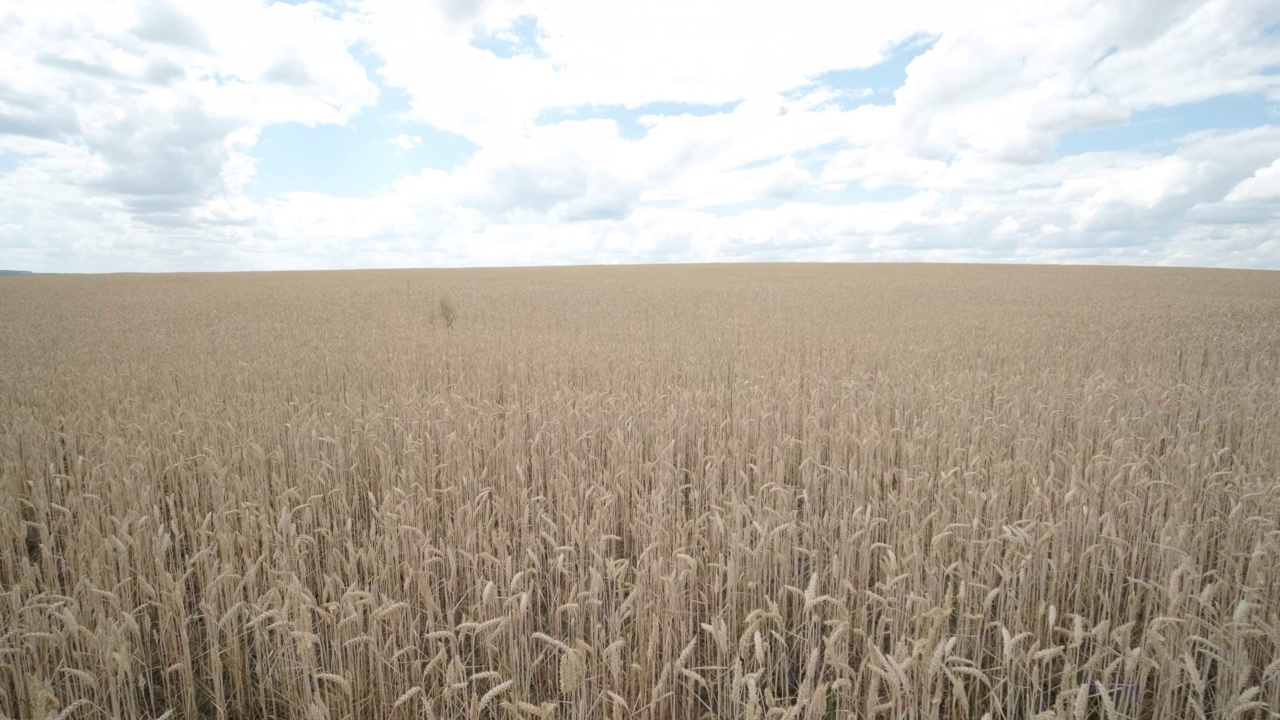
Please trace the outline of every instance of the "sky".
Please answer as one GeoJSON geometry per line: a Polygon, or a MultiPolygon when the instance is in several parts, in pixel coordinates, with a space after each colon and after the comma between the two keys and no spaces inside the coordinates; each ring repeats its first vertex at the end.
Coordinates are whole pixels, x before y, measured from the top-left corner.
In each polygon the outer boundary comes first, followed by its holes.
{"type": "Polygon", "coordinates": [[[254,0],[7,0],[0,8],[0,268],[53,272],[182,271],[748,261],[905,261],[1134,264],[1280,268],[1280,4],[1274,0],[969,0],[826,1],[372,0],[289,2],[254,0]]]}

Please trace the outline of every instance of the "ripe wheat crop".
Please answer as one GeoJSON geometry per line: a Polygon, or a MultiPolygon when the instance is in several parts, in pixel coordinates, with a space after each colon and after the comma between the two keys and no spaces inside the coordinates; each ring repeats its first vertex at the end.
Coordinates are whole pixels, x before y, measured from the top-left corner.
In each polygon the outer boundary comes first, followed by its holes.
{"type": "Polygon", "coordinates": [[[0,289],[0,716],[17,719],[667,718],[1275,718],[1280,711],[1280,273],[1032,267],[743,265],[564,269],[2,278],[0,289]]]}

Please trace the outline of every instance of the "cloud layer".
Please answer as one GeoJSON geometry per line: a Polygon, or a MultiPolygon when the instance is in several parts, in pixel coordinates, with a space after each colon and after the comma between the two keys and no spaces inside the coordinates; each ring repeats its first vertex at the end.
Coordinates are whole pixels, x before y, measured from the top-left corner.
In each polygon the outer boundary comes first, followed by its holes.
{"type": "Polygon", "coordinates": [[[1280,6],[1267,0],[1141,0],[1129,3],[902,0],[889,11],[822,1],[604,4],[580,0],[481,0],[308,2],[113,0],[88,5],[62,0],[18,0],[0,15],[0,266],[43,271],[179,270],[745,260],[891,260],[1093,262],[1280,267],[1280,6]]]}

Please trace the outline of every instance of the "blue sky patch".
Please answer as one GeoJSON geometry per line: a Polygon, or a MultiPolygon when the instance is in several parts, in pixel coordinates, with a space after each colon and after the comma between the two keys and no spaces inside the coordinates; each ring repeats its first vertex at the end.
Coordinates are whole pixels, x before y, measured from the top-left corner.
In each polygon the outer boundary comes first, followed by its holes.
{"type": "Polygon", "coordinates": [[[489,52],[502,59],[521,57],[543,58],[547,56],[540,46],[539,41],[545,35],[534,16],[528,15],[517,17],[509,28],[493,31],[477,27],[469,45],[489,52]]]}
{"type": "Polygon", "coordinates": [[[1058,139],[1057,152],[1060,157],[1096,152],[1127,151],[1166,151],[1175,147],[1179,138],[1190,133],[1203,130],[1234,130],[1256,127],[1276,122],[1278,106],[1257,95],[1227,95],[1199,102],[1169,107],[1154,108],[1133,113],[1128,123],[1066,132],[1058,139]]]}
{"type": "Polygon", "coordinates": [[[5,174],[14,170],[20,166],[23,156],[17,154],[0,151],[0,174],[5,174]]]}
{"type": "Polygon", "coordinates": [[[308,126],[296,123],[272,125],[263,130],[255,149],[258,159],[256,180],[246,189],[250,195],[259,198],[291,191],[307,191],[349,196],[366,197],[388,188],[396,178],[428,168],[451,169],[463,164],[475,148],[465,138],[418,123],[389,128],[376,111],[359,114],[345,126],[329,125],[308,126]],[[393,141],[402,134],[406,148],[393,141]]]}
{"type": "Polygon", "coordinates": [[[738,106],[738,101],[716,104],[707,104],[659,101],[632,108],[621,105],[585,105],[551,109],[543,112],[535,122],[540,125],[548,125],[568,121],[578,121],[590,119],[612,119],[617,123],[620,135],[628,139],[642,139],[647,135],[649,128],[640,122],[640,118],[647,116],[671,116],[690,115],[699,117],[731,112],[738,106]]]}
{"type": "Polygon", "coordinates": [[[912,60],[931,49],[936,42],[936,38],[916,36],[893,47],[886,58],[880,62],[867,68],[854,68],[833,70],[813,76],[811,82],[787,92],[783,96],[797,98],[818,91],[836,92],[836,96],[828,104],[844,110],[850,110],[862,105],[892,105],[894,101],[894,92],[906,83],[906,68],[912,60]]]}
{"type": "Polygon", "coordinates": [[[848,140],[840,139],[803,150],[795,154],[798,167],[814,175],[818,175],[834,155],[840,150],[849,146],[848,140]]]}
{"type": "Polygon", "coordinates": [[[383,85],[376,72],[376,58],[358,45],[352,52],[365,66],[380,91],[378,104],[355,115],[344,125],[325,125],[309,126],[299,123],[274,124],[263,129],[252,153],[258,158],[256,179],[246,187],[246,193],[258,200],[285,192],[300,191],[359,197],[367,197],[387,189],[397,178],[429,168],[451,170],[464,164],[478,148],[466,138],[421,122],[406,119],[410,107],[409,96],[402,90],[383,85]]]}

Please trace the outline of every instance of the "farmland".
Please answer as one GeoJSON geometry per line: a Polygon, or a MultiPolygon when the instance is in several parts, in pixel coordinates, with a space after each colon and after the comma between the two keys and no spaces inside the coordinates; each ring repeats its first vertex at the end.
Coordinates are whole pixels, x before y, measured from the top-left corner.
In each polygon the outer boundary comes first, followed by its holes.
{"type": "Polygon", "coordinates": [[[877,265],[693,266],[0,278],[0,716],[19,718],[873,718],[1265,718],[1280,709],[1280,273],[1076,267],[877,265]]]}

